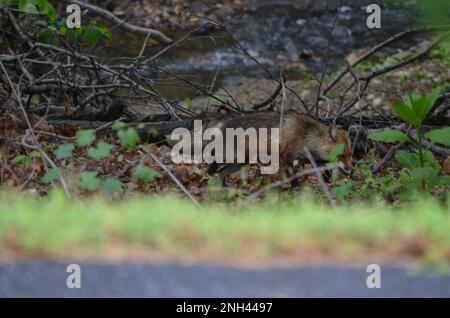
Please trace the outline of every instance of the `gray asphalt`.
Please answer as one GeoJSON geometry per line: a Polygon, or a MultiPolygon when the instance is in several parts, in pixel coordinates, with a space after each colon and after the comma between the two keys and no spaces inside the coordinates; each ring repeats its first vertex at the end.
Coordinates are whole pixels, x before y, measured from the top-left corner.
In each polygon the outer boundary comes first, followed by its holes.
{"type": "Polygon", "coordinates": [[[381,267],[381,289],[369,289],[366,285],[367,272],[365,267],[346,268],[340,267],[304,267],[287,269],[279,268],[260,270],[253,270],[211,265],[189,266],[178,264],[80,264],[81,272],[81,289],[69,289],[66,285],[66,279],[70,273],[66,272],[67,263],[41,263],[0,264],[0,297],[184,297],[370,297],[450,297],[450,276],[443,276],[431,271],[419,273],[399,267],[381,267]]]}

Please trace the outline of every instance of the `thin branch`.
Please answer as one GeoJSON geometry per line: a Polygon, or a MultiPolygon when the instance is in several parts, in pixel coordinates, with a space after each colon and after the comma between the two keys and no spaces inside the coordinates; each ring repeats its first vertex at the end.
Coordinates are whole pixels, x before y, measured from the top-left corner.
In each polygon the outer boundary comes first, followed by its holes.
{"type": "Polygon", "coordinates": [[[344,169],[342,162],[328,166],[315,168],[303,170],[288,178],[284,180],[280,180],[273,183],[255,192],[246,199],[242,204],[246,205],[253,201],[268,191],[272,189],[286,185],[292,181],[307,175],[314,174],[318,172],[322,172],[327,171],[338,169],[344,169]]]}
{"type": "Polygon", "coordinates": [[[308,159],[312,165],[315,170],[316,168],[316,173],[315,173],[320,185],[326,196],[328,200],[331,205],[335,205],[336,201],[335,200],[331,194],[327,185],[323,178],[322,173],[318,171],[317,170],[318,167],[315,161],[308,148],[304,147],[303,149],[308,159]]]}
{"type": "Polygon", "coordinates": [[[153,38],[162,44],[166,45],[170,45],[173,41],[163,33],[159,31],[154,29],[141,27],[132,25],[122,20],[110,12],[106,10],[91,4],[84,2],[76,0],[61,0],[67,3],[76,4],[83,8],[90,10],[96,14],[115,24],[115,26],[122,28],[124,31],[135,34],[143,36],[149,36],[153,38]]]}
{"type": "Polygon", "coordinates": [[[201,205],[195,198],[185,187],[178,179],[170,170],[167,166],[162,163],[156,156],[149,152],[148,155],[165,171],[173,180],[180,188],[194,203],[198,208],[203,210],[203,208],[201,205]]]}

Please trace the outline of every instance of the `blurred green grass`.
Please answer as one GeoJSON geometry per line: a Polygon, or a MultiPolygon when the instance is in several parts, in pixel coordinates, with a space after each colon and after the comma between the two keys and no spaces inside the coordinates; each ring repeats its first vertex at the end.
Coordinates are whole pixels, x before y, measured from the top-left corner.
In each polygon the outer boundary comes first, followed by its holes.
{"type": "Polygon", "coordinates": [[[110,202],[101,198],[67,200],[61,192],[54,191],[46,198],[32,198],[22,193],[0,192],[0,255],[4,258],[15,253],[23,257],[66,258],[76,258],[80,255],[96,258],[108,257],[109,251],[120,245],[126,256],[128,248],[139,246],[147,259],[151,259],[154,252],[180,259],[184,257],[217,260],[237,257],[258,258],[269,261],[280,256],[290,256],[298,258],[313,256],[316,252],[341,260],[363,259],[379,254],[401,259],[405,257],[435,262],[447,263],[450,258],[450,207],[440,205],[430,199],[419,199],[414,203],[396,208],[379,203],[371,206],[360,205],[329,207],[317,203],[303,195],[284,203],[261,203],[244,207],[213,204],[206,206],[205,210],[199,210],[190,202],[175,196],[143,196],[131,197],[128,201],[110,202]]]}

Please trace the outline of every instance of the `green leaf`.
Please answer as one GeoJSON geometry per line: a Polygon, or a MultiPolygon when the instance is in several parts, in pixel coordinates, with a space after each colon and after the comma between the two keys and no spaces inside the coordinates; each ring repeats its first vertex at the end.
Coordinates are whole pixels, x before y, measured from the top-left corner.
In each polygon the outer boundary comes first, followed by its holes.
{"type": "Polygon", "coordinates": [[[126,130],[119,130],[117,134],[120,140],[121,144],[121,145],[124,149],[131,150],[135,148],[140,142],[140,138],[135,128],[129,128],[126,130]]]}
{"type": "Polygon", "coordinates": [[[442,91],[440,87],[439,87],[435,89],[431,93],[426,96],[429,104],[429,108],[428,112],[431,110],[434,105],[441,94],[441,90],[442,91]]]}
{"type": "Polygon", "coordinates": [[[57,35],[58,31],[54,26],[48,26],[47,28],[41,29],[38,33],[38,40],[41,42],[50,44],[54,45],[58,45],[59,43],[59,39],[57,35]]]}
{"type": "Polygon", "coordinates": [[[411,170],[415,168],[420,167],[420,161],[419,156],[415,153],[410,153],[406,151],[402,150],[398,150],[395,155],[396,160],[405,167],[411,170]]]}
{"type": "Polygon", "coordinates": [[[117,131],[122,130],[125,126],[126,125],[122,122],[118,121],[116,122],[112,125],[112,129],[115,131],[117,131]]]}
{"type": "Polygon", "coordinates": [[[76,137],[76,141],[77,147],[81,147],[79,148],[90,146],[96,139],[96,131],[92,129],[88,129],[90,130],[82,130],[77,132],[76,137]]]}
{"type": "Polygon", "coordinates": [[[109,40],[113,39],[112,38],[112,33],[107,27],[100,23],[96,22],[94,25],[98,32],[102,35],[109,40]]]}
{"type": "Polygon", "coordinates": [[[448,175],[444,176],[438,176],[434,181],[434,185],[441,185],[450,186],[450,176],[446,176],[448,175]]]}
{"type": "Polygon", "coordinates": [[[406,141],[410,141],[409,137],[407,135],[400,131],[391,129],[388,129],[383,131],[370,133],[368,136],[368,138],[374,141],[380,142],[391,143],[406,141]]]}
{"type": "Polygon", "coordinates": [[[344,154],[344,144],[338,144],[332,149],[329,155],[329,162],[334,162],[338,161],[338,157],[344,154]]]}
{"type": "Polygon", "coordinates": [[[185,97],[184,101],[183,102],[187,109],[188,108],[190,111],[193,107],[193,104],[191,99],[189,97],[185,97]]]}
{"type": "Polygon", "coordinates": [[[145,184],[148,184],[154,182],[154,180],[158,177],[162,176],[162,174],[158,171],[153,169],[146,166],[141,166],[136,169],[135,174],[135,175],[139,181],[145,184]]]}
{"type": "Polygon", "coordinates": [[[62,160],[67,159],[71,157],[74,149],[74,145],[72,144],[63,144],[58,146],[54,153],[55,153],[55,155],[58,160],[62,160]]]}
{"type": "Polygon", "coordinates": [[[114,178],[107,178],[103,183],[103,188],[106,193],[110,196],[111,196],[122,189],[123,187],[123,183],[120,181],[114,178]]]}
{"type": "Polygon", "coordinates": [[[437,143],[450,147],[450,127],[446,127],[446,128],[434,130],[429,132],[425,135],[425,137],[434,143],[437,143]]]}
{"type": "Polygon", "coordinates": [[[423,150],[423,155],[425,164],[430,167],[435,171],[436,171],[438,174],[441,169],[441,167],[439,163],[436,159],[434,155],[431,151],[427,150],[423,150]]]}
{"type": "Polygon", "coordinates": [[[411,175],[416,185],[419,186],[424,182],[426,182],[430,181],[435,177],[437,176],[437,173],[433,170],[428,167],[416,167],[418,168],[411,169],[411,175]]]}
{"type": "Polygon", "coordinates": [[[351,180],[344,179],[340,179],[335,182],[335,184],[331,190],[332,195],[337,199],[339,200],[343,200],[353,193],[353,191],[352,191],[354,184],[355,183],[351,180]]]}
{"type": "Polygon", "coordinates": [[[412,108],[417,116],[421,122],[425,119],[431,109],[428,100],[426,96],[421,96],[418,100],[414,101],[412,105],[412,108]]]}
{"type": "Polygon", "coordinates": [[[20,156],[17,156],[9,162],[12,163],[10,164],[17,165],[19,164],[23,161],[27,159],[27,156],[23,155],[18,155],[20,156]]]}
{"type": "Polygon", "coordinates": [[[94,25],[90,25],[87,29],[83,36],[84,39],[90,47],[94,47],[97,43],[99,39],[101,34],[98,30],[94,25]]]}
{"type": "Polygon", "coordinates": [[[67,38],[71,43],[75,43],[78,39],[79,35],[77,31],[74,31],[79,29],[68,29],[67,34],[67,38]]]}
{"type": "Polygon", "coordinates": [[[395,102],[394,103],[394,108],[397,115],[400,118],[404,121],[410,124],[416,128],[420,127],[421,123],[420,119],[417,116],[413,110],[408,105],[401,101],[397,101],[395,102]]]}
{"type": "Polygon", "coordinates": [[[56,11],[54,7],[46,0],[38,0],[37,5],[38,3],[39,11],[44,14],[48,17],[50,21],[55,21],[56,19],[56,11]]]}
{"type": "Polygon", "coordinates": [[[97,147],[95,148],[90,148],[88,151],[88,156],[96,160],[101,160],[110,156],[111,156],[111,152],[114,147],[114,146],[108,143],[101,141],[97,143],[97,147]]]}
{"type": "Polygon", "coordinates": [[[97,176],[99,172],[86,171],[81,173],[80,172],[79,178],[80,176],[80,185],[79,185],[82,190],[91,191],[95,191],[101,186],[102,182],[97,176]]]}
{"type": "Polygon", "coordinates": [[[35,4],[30,0],[19,0],[18,7],[20,11],[22,11],[26,13],[30,13],[34,14],[35,13],[39,13],[39,12],[35,4]]]}
{"type": "Polygon", "coordinates": [[[47,171],[45,175],[41,178],[41,180],[44,184],[48,185],[57,180],[58,180],[59,176],[59,169],[57,168],[52,168],[51,170],[47,171]]]}
{"type": "Polygon", "coordinates": [[[37,151],[33,151],[29,153],[28,156],[30,158],[40,158],[41,156],[41,154],[37,151]]]}
{"type": "Polygon", "coordinates": [[[429,94],[424,96],[417,94],[409,94],[406,99],[406,104],[409,108],[413,110],[417,117],[421,122],[425,119],[433,107],[436,101],[440,95],[441,89],[437,87],[434,91],[429,94]]]}
{"type": "Polygon", "coordinates": [[[412,109],[413,108],[413,104],[417,102],[422,96],[418,94],[414,93],[409,93],[411,94],[407,94],[405,101],[405,103],[408,107],[412,109]]]}
{"type": "Polygon", "coordinates": [[[62,36],[66,36],[67,35],[69,30],[67,26],[64,24],[60,26],[59,31],[62,36]]]}

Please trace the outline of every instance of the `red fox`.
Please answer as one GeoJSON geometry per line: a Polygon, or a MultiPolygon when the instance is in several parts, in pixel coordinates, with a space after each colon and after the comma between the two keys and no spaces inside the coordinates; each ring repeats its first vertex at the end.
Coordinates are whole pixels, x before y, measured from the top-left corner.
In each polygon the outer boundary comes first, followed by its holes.
{"type": "MultiPolygon", "coordinates": [[[[283,115],[283,124],[280,131],[279,146],[279,152],[281,171],[286,171],[286,168],[292,167],[295,161],[301,164],[310,163],[305,153],[304,148],[306,146],[317,164],[322,164],[327,162],[331,152],[337,145],[342,144],[344,148],[343,154],[338,157],[338,158],[348,170],[352,168],[352,159],[351,140],[347,131],[323,124],[305,115],[290,113],[283,115]]],[[[280,114],[273,112],[264,112],[241,116],[235,116],[222,120],[209,121],[206,128],[219,128],[226,139],[227,128],[241,128],[245,130],[249,128],[267,128],[269,132],[271,128],[280,128],[280,114]]],[[[215,163],[210,165],[209,173],[219,172],[221,177],[222,183],[225,184],[225,178],[230,174],[240,170],[244,164],[227,164],[219,165],[215,163]]],[[[234,152],[243,150],[247,153],[249,149],[249,141],[245,140],[245,147],[239,148],[234,152]]],[[[271,149],[269,145],[266,148],[271,149]]],[[[268,142],[270,143],[270,136],[268,142]]]]}

